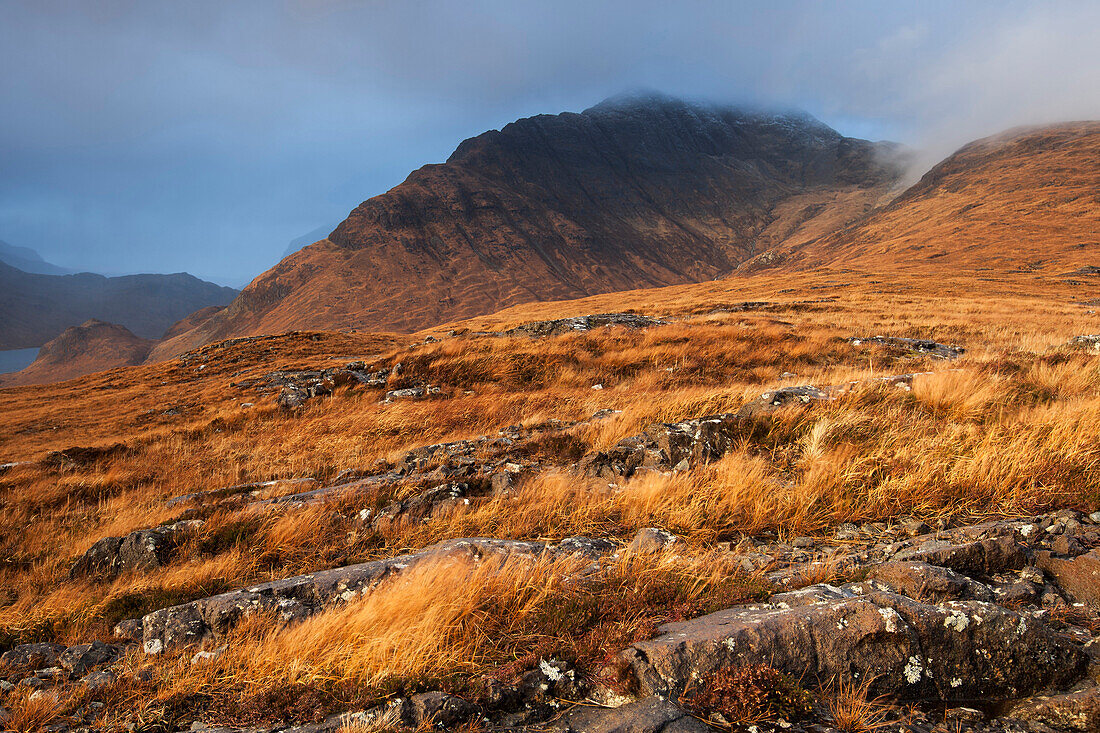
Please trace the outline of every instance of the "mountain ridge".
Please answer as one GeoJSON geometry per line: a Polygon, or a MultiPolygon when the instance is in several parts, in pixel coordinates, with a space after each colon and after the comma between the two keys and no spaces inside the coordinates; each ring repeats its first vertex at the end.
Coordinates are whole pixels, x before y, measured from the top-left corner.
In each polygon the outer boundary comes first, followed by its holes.
{"type": "Polygon", "coordinates": [[[897,146],[847,138],[805,114],[776,114],[691,104],[669,98],[626,101],[612,100],[580,112],[525,118],[461,142],[445,163],[422,166],[391,191],[363,202],[325,239],[304,248],[256,278],[230,306],[171,347],[158,347],[160,357],[221,338],[308,328],[362,328],[407,331],[524,302],[581,297],[604,292],[708,280],[728,273],[756,252],[757,239],[779,220],[779,204],[805,196],[814,200],[782,216],[800,220],[826,196],[843,221],[873,205],[901,175],[897,146]]]}
{"type": "Polygon", "coordinates": [[[233,298],[237,291],[204,281],[186,273],[131,275],[112,277],[91,273],[52,275],[27,273],[0,261],[0,349],[14,349],[41,346],[62,333],[67,328],[93,318],[125,326],[141,338],[158,339],[175,322],[206,306],[224,304],[233,298]]]}

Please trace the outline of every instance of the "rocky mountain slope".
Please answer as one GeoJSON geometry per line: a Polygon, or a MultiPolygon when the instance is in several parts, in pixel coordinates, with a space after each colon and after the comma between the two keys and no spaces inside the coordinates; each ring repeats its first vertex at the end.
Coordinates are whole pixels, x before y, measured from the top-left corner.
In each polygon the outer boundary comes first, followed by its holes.
{"type": "Polygon", "coordinates": [[[931,169],[915,184],[892,202],[855,224],[807,242],[788,242],[753,259],[742,270],[778,265],[789,270],[827,266],[865,269],[942,272],[944,268],[979,271],[1019,269],[1061,273],[1100,262],[1100,167],[1100,122],[1078,122],[1035,128],[1017,129],[970,143],[931,169]]]}
{"type": "Polygon", "coordinates": [[[14,349],[40,346],[60,334],[67,328],[92,318],[122,325],[143,338],[160,338],[168,327],[197,310],[212,305],[226,305],[236,294],[235,290],[200,280],[186,273],[137,275],[110,277],[89,273],[70,275],[48,275],[28,273],[0,262],[0,349],[14,349]]]}
{"type": "Polygon", "coordinates": [[[123,326],[92,319],[80,325],[68,328],[59,335],[42,346],[34,362],[21,371],[10,374],[0,375],[0,387],[45,383],[64,380],[117,367],[137,365],[144,361],[157,341],[138,337],[123,326]]]}
{"type": "Polygon", "coordinates": [[[393,190],[364,202],[325,239],[305,248],[254,280],[228,308],[167,352],[175,352],[224,337],[307,328],[360,328],[406,331],[523,302],[572,298],[612,291],[709,280],[726,274],[765,245],[802,232],[821,234],[863,213],[883,196],[899,175],[894,146],[847,138],[806,115],[761,113],[689,104],[679,100],[655,97],[610,100],[578,114],[542,115],[522,120],[463,142],[444,164],[424,166],[393,190]]]}

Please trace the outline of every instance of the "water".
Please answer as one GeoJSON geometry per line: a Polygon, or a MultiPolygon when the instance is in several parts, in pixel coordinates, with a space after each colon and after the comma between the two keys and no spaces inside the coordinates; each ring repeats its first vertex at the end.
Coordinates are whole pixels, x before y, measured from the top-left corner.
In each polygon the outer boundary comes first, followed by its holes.
{"type": "Polygon", "coordinates": [[[38,348],[30,348],[28,349],[6,350],[0,350],[0,373],[5,373],[19,371],[32,363],[38,355],[38,348]]]}

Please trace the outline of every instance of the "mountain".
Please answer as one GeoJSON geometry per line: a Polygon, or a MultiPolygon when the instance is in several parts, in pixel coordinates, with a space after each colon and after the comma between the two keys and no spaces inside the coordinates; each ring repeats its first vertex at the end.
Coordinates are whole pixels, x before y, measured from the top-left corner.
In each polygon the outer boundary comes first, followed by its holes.
{"type": "Polygon", "coordinates": [[[665,97],[633,97],[609,100],[583,112],[529,117],[463,142],[445,163],[421,167],[394,189],[363,203],[325,239],[302,249],[255,279],[227,309],[181,340],[174,351],[225,337],[311,328],[410,331],[432,324],[536,300],[565,299],[612,291],[709,280],[731,272],[743,261],[784,238],[806,239],[841,226],[878,203],[900,176],[897,146],[847,138],[807,115],[767,113],[693,104],[665,97]]]}
{"type": "Polygon", "coordinates": [[[159,338],[170,325],[199,309],[212,305],[224,305],[232,300],[237,291],[200,280],[185,273],[165,275],[134,275],[111,277],[88,273],[61,276],[28,273],[0,262],[0,349],[14,349],[40,346],[74,324],[81,323],[91,318],[121,324],[142,338],[159,338]]]}
{"type": "Polygon", "coordinates": [[[746,264],[745,272],[771,265],[794,271],[827,265],[877,270],[931,272],[1045,270],[1052,274],[1100,264],[1100,122],[1076,122],[1049,126],[1017,129],[970,143],[940,163],[888,205],[845,228],[805,243],[786,243],[746,264]]]}
{"type": "Polygon", "coordinates": [[[28,273],[55,275],[71,274],[77,271],[57,266],[45,261],[36,251],[30,248],[14,246],[0,240],[0,261],[28,273]]]}
{"type": "Polygon", "coordinates": [[[15,373],[0,376],[0,387],[54,382],[61,381],[112,368],[142,364],[156,341],[138,337],[123,326],[92,319],[78,326],[67,328],[58,336],[42,346],[35,361],[23,370],[15,373]]]}
{"type": "Polygon", "coordinates": [[[331,231],[335,229],[335,225],[325,225],[315,229],[308,233],[291,240],[283,254],[284,258],[289,256],[300,250],[306,246],[326,238],[331,231]]]}

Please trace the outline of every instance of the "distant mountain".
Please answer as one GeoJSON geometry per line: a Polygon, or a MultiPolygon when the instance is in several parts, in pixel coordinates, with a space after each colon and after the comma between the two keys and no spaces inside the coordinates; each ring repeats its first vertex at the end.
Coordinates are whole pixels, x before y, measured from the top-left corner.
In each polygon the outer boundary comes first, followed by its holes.
{"type": "Polygon", "coordinates": [[[0,261],[25,272],[29,273],[55,275],[72,274],[75,270],[57,266],[45,261],[35,250],[25,247],[14,246],[0,240],[0,261]]]}
{"type": "Polygon", "coordinates": [[[941,272],[1028,270],[1059,274],[1083,274],[1100,261],[1100,122],[1074,122],[1041,127],[1021,128],[970,143],[940,163],[888,205],[846,227],[809,241],[787,243],[759,256],[742,269],[750,272],[767,266],[799,271],[826,265],[884,271],[941,272]]]}
{"type": "Polygon", "coordinates": [[[139,338],[123,326],[92,319],[78,326],[67,328],[58,336],[42,346],[34,362],[21,371],[0,376],[0,387],[54,382],[61,381],[108,369],[142,364],[156,341],[139,338]]]}
{"type": "Polygon", "coordinates": [[[132,275],[110,278],[95,274],[56,275],[32,274],[0,262],[0,349],[16,349],[40,346],[60,334],[67,328],[92,318],[123,325],[141,338],[158,338],[175,322],[199,309],[214,305],[224,305],[233,299],[238,291],[200,280],[186,273],[163,275],[132,275]]]}
{"type": "Polygon", "coordinates": [[[283,255],[284,258],[299,251],[306,246],[326,238],[336,227],[336,225],[324,225],[306,234],[292,240],[289,244],[283,255]]]}
{"type": "Polygon", "coordinates": [[[900,176],[896,147],[844,137],[806,114],[777,114],[692,104],[676,99],[652,96],[612,99],[579,114],[539,115],[463,142],[444,164],[424,166],[391,191],[364,202],[326,238],[290,256],[252,282],[230,306],[178,342],[178,349],[232,336],[310,328],[361,328],[408,331],[529,301],[574,298],[597,293],[708,280],[732,272],[738,264],[782,239],[814,236],[841,227],[879,202],[900,176]]]}

